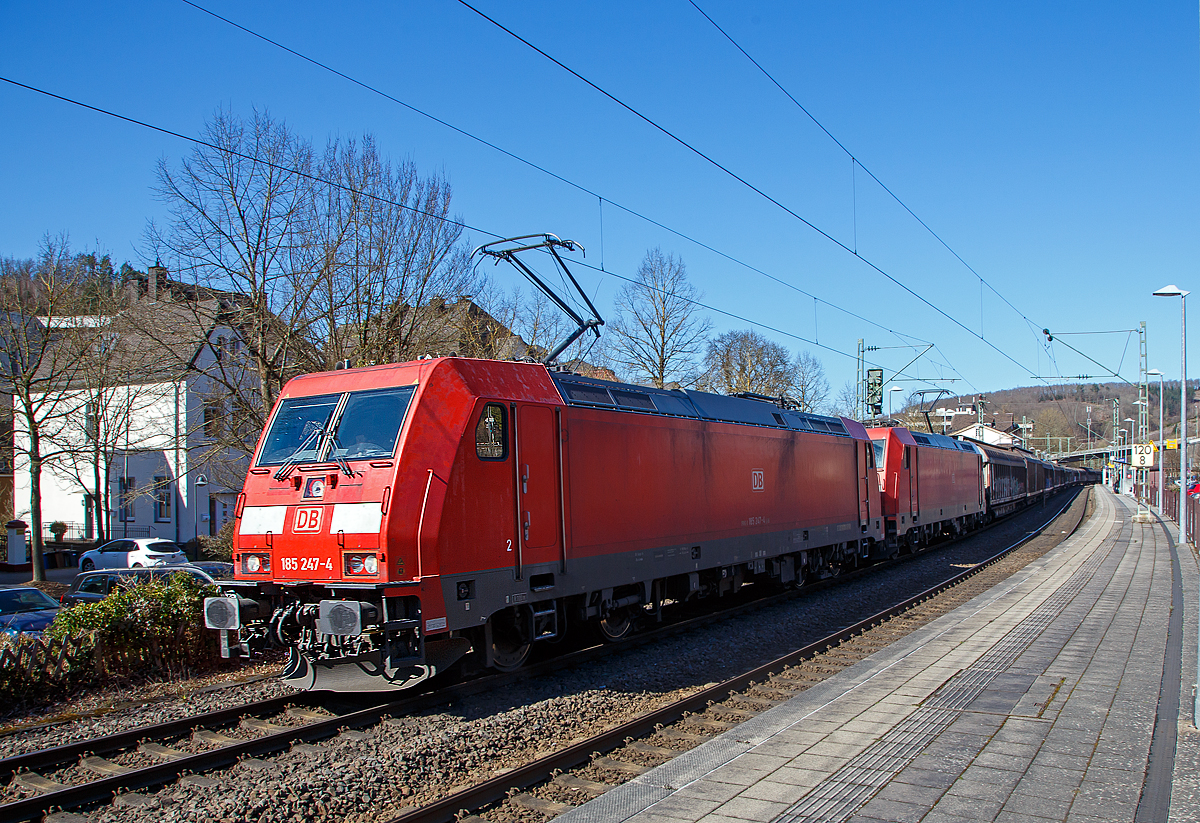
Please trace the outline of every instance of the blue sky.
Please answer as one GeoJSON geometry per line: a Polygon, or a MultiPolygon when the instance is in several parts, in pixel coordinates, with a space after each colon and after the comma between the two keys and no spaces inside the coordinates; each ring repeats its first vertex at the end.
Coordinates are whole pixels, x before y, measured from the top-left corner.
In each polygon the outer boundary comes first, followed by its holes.
{"type": "MultiPolygon", "coordinates": [[[[1097,374],[1098,368],[1036,333],[1130,329],[1147,320],[1151,367],[1179,375],[1179,302],[1149,296],[1164,283],[1200,287],[1196,272],[1200,65],[1196,6],[1183,3],[840,4],[696,1],[1015,308],[1015,312],[916,222],[684,0],[574,4],[480,0],[480,8],[780,201],[938,308],[932,307],[454,1],[392,4],[230,3],[207,0],[201,4],[795,286],[872,322],[850,316],[606,204],[601,224],[598,200],[275,49],[180,2],[68,3],[8,1],[0,11],[0,75],[194,136],[220,105],[242,115],[263,107],[315,142],[372,131],[387,154],[449,177],[463,222],[503,236],[548,231],[583,243],[589,263],[628,276],[653,245],[680,255],[709,305],[775,329],[767,336],[820,357],[835,388],[853,376],[856,341],[886,347],[932,342],[938,347],[907,371],[962,393],[1034,384],[1038,376],[1097,374]]],[[[164,214],[151,189],[156,161],[186,155],[186,143],[0,84],[0,255],[32,256],[43,233],[68,231],[76,248],[99,246],[140,265],[145,221],[164,214]]],[[[1100,362],[1136,380],[1137,344],[1122,334],[1066,338],[1100,362]]],[[[605,314],[621,281],[581,268],[578,275],[605,314]]],[[[891,347],[872,356],[890,375],[916,353],[891,347]]],[[[718,331],[748,327],[745,321],[712,313],[718,331]]]]}

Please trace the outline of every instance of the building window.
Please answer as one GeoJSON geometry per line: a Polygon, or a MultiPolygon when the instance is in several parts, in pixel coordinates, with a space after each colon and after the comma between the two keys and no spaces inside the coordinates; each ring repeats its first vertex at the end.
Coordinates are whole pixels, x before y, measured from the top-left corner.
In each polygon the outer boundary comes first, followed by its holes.
{"type": "Polygon", "coordinates": [[[118,521],[123,522],[130,522],[136,520],[135,511],[136,478],[131,477],[118,477],[118,521]]]}
{"type": "Polygon", "coordinates": [[[155,507],[155,522],[171,522],[171,510],[172,490],[167,477],[163,476],[156,476],[154,493],[155,507]]]}
{"type": "Polygon", "coordinates": [[[85,436],[90,444],[98,441],[99,437],[99,426],[97,410],[97,405],[94,401],[90,401],[86,404],[85,415],[85,436]]]}
{"type": "Polygon", "coordinates": [[[217,397],[203,400],[203,427],[205,436],[210,439],[216,439],[220,436],[221,424],[221,419],[224,413],[223,404],[217,397]]]}

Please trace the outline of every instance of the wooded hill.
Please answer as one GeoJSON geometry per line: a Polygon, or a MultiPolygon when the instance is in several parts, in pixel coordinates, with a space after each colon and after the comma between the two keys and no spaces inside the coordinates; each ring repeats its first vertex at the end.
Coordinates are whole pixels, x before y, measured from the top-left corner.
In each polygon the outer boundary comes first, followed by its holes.
{"type": "MultiPolygon", "coordinates": [[[[1035,448],[1047,448],[1047,436],[1052,449],[1058,451],[1059,438],[1072,437],[1070,449],[1082,448],[1089,440],[1088,408],[1090,407],[1090,430],[1092,444],[1106,444],[1113,436],[1113,400],[1119,401],[1118,422],[1126,431],[1132,426],[1136,436],[1138,387],[1124,382],[1105,383],[1085,383],[1024,387],[992,392],[984,395],[983,421],[1002,429],[1027,419],[1035,423],[1028,443],[1035,448]],[[1133,425],[1124,421],[1132,417],[1133,425]]],[[[1177,437],[1180,400],[1180,381],[1164,381],[1165,405],[1164,410],[1165,438],[1177,437]]],[[[1159,415],[1159,382],[1155,379],[1149,386],[1149,429],[1152,439],[1157,439],[1159,415]]],[[[1193,381],[1188,401],[1189,430],[1193,431],[1200,407],[1196,397],[1200,381],[1193,381]]],[[[940,400],[936,408],[952,408],[958,405],[972,405],[978,396],[966,395],[940,400]]]]}

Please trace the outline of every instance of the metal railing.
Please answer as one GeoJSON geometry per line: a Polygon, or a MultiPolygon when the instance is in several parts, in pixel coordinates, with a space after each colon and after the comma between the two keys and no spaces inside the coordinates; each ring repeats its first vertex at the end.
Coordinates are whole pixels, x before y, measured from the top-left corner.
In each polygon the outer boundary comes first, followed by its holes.
{"type": "MultiPolygon", "coordinates": [[[[1194,544],[1196,540],[1196,528],[1197,520],[1200,515],[1200,497],[1194,496],[1188,496],[1185,514],[1186,518],[1186,534],[1189,542],[1194,544]]],[[[1178,513],[1179,509],[1179,496],[1177,488],[1168,488],[1164,498],[1163,515],[1177,524],[1179,521],[1178,513]]]]}

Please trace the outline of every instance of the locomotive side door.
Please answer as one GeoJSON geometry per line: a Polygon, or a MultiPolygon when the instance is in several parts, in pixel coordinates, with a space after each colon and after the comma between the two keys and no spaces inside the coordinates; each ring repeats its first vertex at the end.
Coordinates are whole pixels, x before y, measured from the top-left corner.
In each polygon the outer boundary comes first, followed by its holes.
{"type": "Polygon", "coordinates": [[[558,561],[560,556],[559,544],[561,509],[558,461],[558,430],[553,409],[544,406],[518,405],[516,409],[516,475],[518,510],[518,535],[521,545],[521,566],[558,561]]]}
{"type": "Polygon", "coordinates": [[[865,534],[869,529],[869,524],[871,516],[870,507],[870,482],[875,473],[873,465],[873,444],[869,440],[860,444],[856,442],[856,468],[860,468],[858,474],[858,510],[860,531],[865,534]]]}
{"type": "Polygon", "coordinates": [[[919,505],[919,473],[918,469],[919,457],[919,450],[910,446],[905,446],[905,462],[908,474],[909,483],[910,514],[913,521],[917,520],[920,512],[919,505]]]}

